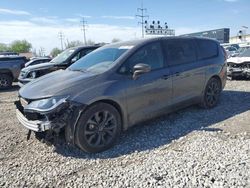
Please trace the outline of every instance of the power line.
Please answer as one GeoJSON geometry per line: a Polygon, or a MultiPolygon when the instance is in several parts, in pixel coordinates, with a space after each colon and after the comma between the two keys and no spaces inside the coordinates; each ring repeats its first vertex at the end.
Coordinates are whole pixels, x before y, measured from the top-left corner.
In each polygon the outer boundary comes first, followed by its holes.
{"type": "Polygon", "coordinates": [[[141,24],[142,34],[142,38],[144,38],[144,27],[145,21],[144,23],[145,18],[149,18],[149,16],[144,14],[146,13],[144,12],[147,12],[147,9],[143,7],[143,2],[141,8],[137,8],[137,12],[140,12],[140,14],[135,16],[138,17],[141,19],[141,22],[138,22],[138,24],[141,24]]]}
{"type": "Polygon", "coordinates": [[[84,44],[87,45],[86,34],[87,21],[83,18],[85,17],[82,17],[82,22],[81,20],[82,26],[82,28],[81,28],[83,32],[84,36],[84,44]]]}
{"type": "Polygon", "coordinates": [[[58,35],[59,38],[61,43],[61,50],[63,50],[63,44],[64,34],[60,31],[58,35]]]}

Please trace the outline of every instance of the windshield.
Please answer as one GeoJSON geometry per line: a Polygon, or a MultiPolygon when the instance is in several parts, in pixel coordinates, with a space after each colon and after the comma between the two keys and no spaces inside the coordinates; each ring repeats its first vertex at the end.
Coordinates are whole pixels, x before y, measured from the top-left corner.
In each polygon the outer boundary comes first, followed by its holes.
{"type": "Polygon", "coordinates": [[[76,62],[69,67],[69,70],[76,71],[88,71],[100,73],[105,71],[109,69],[114,66],[114,62],[125,52],[129,49],[113,48],[105,48],[103,49],[97,50],[87,55],[76,62]]]}
{"type": "Polygon", "coordinates": [[[57,56],[53,59],[52,60],[51,62],[54,63],[59,64],[63,63],[66,59],[74,53],[75,49],[68,49],[64,51],[57,56]]]}
{"type": "Polygon", "coordinates": [[[243,51],[243,52],[239,54],[239,57],[250,57],[250,48],[247,49],[243,51]]]}

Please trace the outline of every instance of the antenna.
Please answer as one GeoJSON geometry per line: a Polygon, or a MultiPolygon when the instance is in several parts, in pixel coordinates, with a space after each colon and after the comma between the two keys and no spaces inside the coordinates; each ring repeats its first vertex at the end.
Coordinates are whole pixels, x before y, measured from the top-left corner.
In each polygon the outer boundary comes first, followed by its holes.
{"type": "Polygon", "coordinates": [[[144,38],[144,27],[145,21],[144,23],[145,18],[149,18],[149,16],[144,14],[146,13],[144,12],[147,12],[147,9],[143,7],[143,1],[141,7],[142,8],[137,8],[137,12],[140,12],[140,14],[135,16],[138,17],[141,19],[141,22],[138,22],[138,24],[141,24],[142,34],[142,38],[144,38]]]}

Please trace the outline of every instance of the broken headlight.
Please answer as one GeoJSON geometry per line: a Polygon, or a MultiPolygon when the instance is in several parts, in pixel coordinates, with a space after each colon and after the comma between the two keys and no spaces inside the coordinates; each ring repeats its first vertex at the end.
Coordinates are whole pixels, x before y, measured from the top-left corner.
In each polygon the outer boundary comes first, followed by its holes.
{"type": "Polygon", "coordinates": [[[59,106],[66,102],[66,99],[69,97],[61,96],[56,96],[58,97],[53,97],[45,99],[37,100],[32,102],[26,106],[24,107],[25,111],[34,111],[44,113],[48,112],[55,109],[59,106]]]}
{"type": "Polygon", "coordinates": [[[38,74],[34,71],[29,74],[31,78],[35,79],[37,75],[38,74]]]}

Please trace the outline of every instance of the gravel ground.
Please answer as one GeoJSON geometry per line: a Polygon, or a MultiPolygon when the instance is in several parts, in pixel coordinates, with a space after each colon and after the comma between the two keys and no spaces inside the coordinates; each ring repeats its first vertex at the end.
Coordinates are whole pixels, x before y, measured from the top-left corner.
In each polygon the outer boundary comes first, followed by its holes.
{"type": "Polygon", "coordinates": [[[205,110],[195,106],[177,112],[134,127],[124,133],[116,146],[109,150],[98,154],[86,154],[75,148],[68,146],[60,139],[54,146],[49,146],[36,140],[32,134],[31,140],[26,141],[26,130],[19,124],[15,116],[15,109],[13,102],[17,96],[17,86],[10,91],[0,93],[0,187],[231,187],[250,187],[250,81],[228,81],[219,105],[211,110],[205,110]]]}

